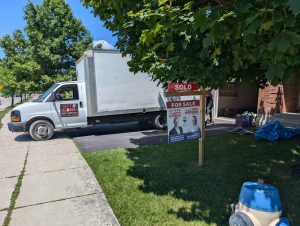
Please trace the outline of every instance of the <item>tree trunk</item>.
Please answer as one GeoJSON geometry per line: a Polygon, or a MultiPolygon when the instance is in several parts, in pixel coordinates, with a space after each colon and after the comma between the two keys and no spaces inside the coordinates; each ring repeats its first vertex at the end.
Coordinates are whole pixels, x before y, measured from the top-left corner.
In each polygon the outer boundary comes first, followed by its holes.
{"type": "Polygon", "coordinates": [[[21,92],[20,96],[21,94],[20,98],[21,96],[21,104],[23,101],[23,94],[21,92]]]}
{"type": "Polygon", "coordinates": [[[24,98],[26,101],[26,93],[23,95],[25,95],[24,98]]]}
{"type": "Polygon", "coordinates": [[[11,106],[15,105],[14,104],[14,93],[11,97],[11,106]]]}

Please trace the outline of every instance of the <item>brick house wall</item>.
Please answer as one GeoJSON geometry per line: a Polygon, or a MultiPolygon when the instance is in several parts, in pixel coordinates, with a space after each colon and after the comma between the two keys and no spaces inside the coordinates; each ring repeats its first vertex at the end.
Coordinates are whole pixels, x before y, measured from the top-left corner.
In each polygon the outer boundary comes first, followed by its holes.
{"type": "Polygon", "coordinates": [[[296,76],[292,76],[289,82],[275,86],[270,85],[262,89],[259,89],[257,110],[258,116],[262,122],[259,122],[259,124],[263,124],[268,118],[276,113],[299,112],[299,101],[300,87],[300,83],[296,76]]]}

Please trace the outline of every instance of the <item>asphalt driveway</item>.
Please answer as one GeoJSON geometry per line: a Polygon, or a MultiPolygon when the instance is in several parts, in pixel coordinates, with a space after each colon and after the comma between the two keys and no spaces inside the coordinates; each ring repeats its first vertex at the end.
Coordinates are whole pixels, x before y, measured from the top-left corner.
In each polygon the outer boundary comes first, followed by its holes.
{"type": "MultiPolygon", "coordinates": [[[[155,145],[164,144],[168,143],[168,137],[166,131],[156,130],[150,125],[145,124],[141,124],[137,122],[131,122],[129,123],[99,125],[94,127],[90,127],[77,130],[70,130],[66,131],[67,135],[73,138],[78,146],[84,151],[89,152],[97,150],[106,150],[113,149],[121,147],[130,148],[136,148],[143,145],[155,145]]],[[[222,135],[222,134],[226,133],[232,129],[234,125],[232,120],[227,121],[223,120],[216,120],[213,125],[207,126],[206,131],[206,136],[222,135]]]]}
{"type": "MultiPolygon", "coordinates": [[[[145,145],[156,145],[168,143],[168,139],[167,132],[163,130],[157,130],[147,123],[131,122],[126,123],[112,124],[106,124],[88,127],[87,128],[75,129],[63,131],[56,131],[52,139],[52,140],[59,139],[67,135],[70,138],[74,139],[75,142],[82,151],[89,152],[103,150],[115,149],[120,147],[127,148],[136,148],[145,145]]],[[[206,131],[206,137],[210,136],[221,135],[230,131],[234,126],[233,120],[227,120],[217,119],[214,124],[207,126],[206,131]]],[[[15,139],[16,141],[23,142],[33,141],[32,140],[29,134],[19,134],[15,139]]]]}

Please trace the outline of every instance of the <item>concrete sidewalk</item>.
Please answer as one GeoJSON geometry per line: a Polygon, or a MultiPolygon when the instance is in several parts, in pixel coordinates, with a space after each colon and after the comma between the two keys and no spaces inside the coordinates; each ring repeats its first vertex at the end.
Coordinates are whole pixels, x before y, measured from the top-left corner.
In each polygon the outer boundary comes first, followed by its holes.
{"type": "Polygon", "coordinates": [[[23,168],[26,170],[23,177],[19,195],[11,215],[10,225],[15,226],[52,226],[101,225],[119,225],[118,221],[108,203],[97,181],[92,172],[72,141],[72,140],[63,135],[58,139],[43,142],[15,140],[19,134],[9,132],[6,125],[9,119],[9,113],[3,120],[4,125],[0,132],[0,224],[1,226],[8,212],[11,197],[23,168]]]}

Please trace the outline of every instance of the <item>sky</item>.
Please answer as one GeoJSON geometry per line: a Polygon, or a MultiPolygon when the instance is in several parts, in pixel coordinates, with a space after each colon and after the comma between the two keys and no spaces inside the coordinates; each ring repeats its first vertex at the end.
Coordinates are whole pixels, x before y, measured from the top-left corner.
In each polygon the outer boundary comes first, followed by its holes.
{"type": "MultiPolygon", "coordinates": [[[[94,39],[94,43],[102,43],[104,48],[111,48],[115,45],[116,41],[116,37],[113,37],[112,33],[103,26],[103,22],[99,18],[95,18],[90,9],[86,9],[80,1],[81,0],[65,0],[70,6],[73,12],[74,16],[80,19],[84,25],[92,34],[94,39]]],[[[0,38],[7,34],[11,35],[15,29],[23,29],[25,26],[25,22],[23,18],[24,12],[24,8],[28,0],[0,0],[0,38]]],[[[31,0],[35,4],[41,4],[43,0],[31,0]]],[[[5,55],[0,47],[0,58],[5,55]]]]}

